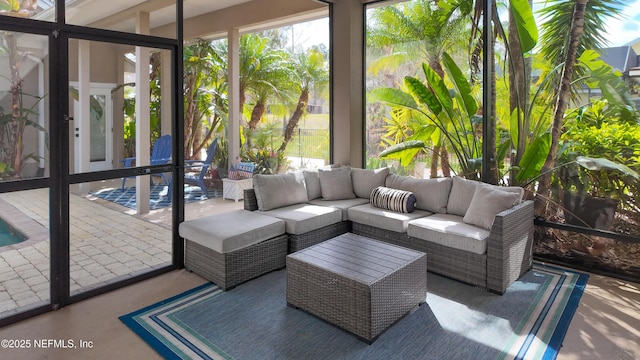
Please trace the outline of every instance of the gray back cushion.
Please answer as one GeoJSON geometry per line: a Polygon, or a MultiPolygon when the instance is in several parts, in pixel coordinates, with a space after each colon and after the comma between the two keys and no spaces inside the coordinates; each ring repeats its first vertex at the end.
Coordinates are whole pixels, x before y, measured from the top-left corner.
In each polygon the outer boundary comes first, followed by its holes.
{"type": "Polygon", "coordinates": [[[465,179],[461,177],[455,176],[452,179],[452,185],[447,207],[447,213],[461,216],[465,216],[476,190],[480,186],[487,186],[491,188],[507,192],[518,194],[519,197],[518,202],[522,200],[524,193],[524,188],[514,186],[510,187],[505,187],[488,184],[473,180],[465,179]]]}
{"type": "Polygon", "coordinates": [[[482,185],[477,187],[466,213],[463,218],[463,222],[490,230],[491,229],[496,215],[503,211],[511,208],[520,201],[519,194],[513,192],[503,191],[495,186],[490,186],[482,185]]]}
{"type": "Polygon", "coordinates": [[[274,175],[256,174],[253,178],[253,185],[259,210],[264,211],[270,210],[285,206],[308,202],[307,191],[305,185],[304,177],[302,172],[294,172],[296,173],[278,174],[274,175]]]}
{"type": "Polygon", "coordinates": [[[322,197],[322,195],[319,178],[318,169],[306,169],[302,171],[305,180],[307,192],[308,199],[309,201],[317,199],[322,197]]]}
{"type": "Polygon", "coordinates": [[[389,173],[389,168],[382,168],[373,170],[369,169],[351,168],[351,177],[353,185],[353,189],[356,196],[360,198],[370,198],[373,189],[379,186],[384,186],[386,178],[389,173]]]}
{"type": "Polygon", "coordinates": [[[477,181],[469,180],[457,176],[452,177],[452,186],[447,207],[447,213],[462,216],[466,214],[476,189],[481,184],[477,181]]]}
{"type": "Polygon", "coordinates": [[[413,192],[416,198],[416,208],[436,213],[446,213],[448,200],[452,182],[451,178],[420,179],[403,176],[399,176],[395,174],[391,174],[386,179],[386,186],[392,188],[413,192]]]}
{"type": "Polygon", "coordinates": [[[353,187],[351,177],[351,167],[344,167],[325,169],[319,169],[319,177],[323,200],[333,200],[352,199],[356,197],[353,191],[353,187]]]}

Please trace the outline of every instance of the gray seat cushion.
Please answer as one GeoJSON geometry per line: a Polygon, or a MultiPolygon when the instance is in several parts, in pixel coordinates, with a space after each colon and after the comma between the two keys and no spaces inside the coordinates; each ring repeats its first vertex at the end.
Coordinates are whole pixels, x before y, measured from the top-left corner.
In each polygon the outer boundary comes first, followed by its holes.
{"type": "Polygon", "coordinates": [[[475,253],[480,255],[486,253],[487,245],[487,240],[489,236],[489,230],[462,222],[464,217],[450,214],[434,214],[434,215],[411,221],[408,225],[407,234],[411,237],[420,239],[436,243],[445,246],[475,253]]]}
{"type": "Polygon", "coordinates": [[[265,216],[255,212],[240,209],[233,211],[209,216],[197,219],[185,221],[179,224],[179,232],[180,236],[220,253],[227,253],[253,245],[280,235],[284,234],[285,230],[285,225],[284,221],[276,218],[265,216]]]}
{"type": "Polygon", "coordinates": [[[326,206],[342,210],[342,220],[344,221],[348,220],[348,209],[354,206],[356,206],[369,203],[369,199],[359,198],[354,199],[334,200],[323,200],[319,199],[315,200],[309,202],[310,204],[322,206],[326,206]]]}
{"type": "Polygon", "coordinates": [[[404,213],[396,212],[375,207],[370,204],[363,205],[352,207],[348,209],[348,220],[353,222],[376,227],[395,232],[402,233],[407,232],[407,227],[410,221],[430,215],[433,213],[422,210],[416,210],[411,213],[404,213]]]}
{"type": "Polygon", "coordinates": [[[279,208],[259,213],[280,219],[285,222],[285,229],[286,233],[295,235],[302,234],[328,226],[342,221],[342,210],[330,207],[307,204],[298,204],[279,208]]]}
{"type": "Polygon", "coordinates": [[[398,189],[412,192],[416,198],[416,208],[436,213],[447,213],[447,204],[452,183],[451,178],[420,179],[392,174],[386,178],[386,187],[398,189]]]}

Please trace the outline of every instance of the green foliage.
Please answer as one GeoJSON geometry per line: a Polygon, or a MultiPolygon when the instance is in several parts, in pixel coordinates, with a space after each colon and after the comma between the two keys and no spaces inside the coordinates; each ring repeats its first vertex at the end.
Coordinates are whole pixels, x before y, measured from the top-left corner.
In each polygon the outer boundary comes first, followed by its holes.
{"type": "Polygon", "coordinates": [[[381,158],[395,158],[400,159],[402,165],[408,165],[417,154],[436,138],[448,145],[455,156],[460,169],[459,174],[466,176],[473,176],[478,173],[477,160],[481,155],[481,142],[475,131],[477,120],[477,103],[472,94],[472,89],[468,81],[450,56],[444,52],[443,63],[447,79],[454,87],[450,90],[443,79],[427,64],[422,64],[426,83],[416,78],[407,76],[404,83],[406,90],[387,88],[374,89],[368,94],[373,101],[379,101],[390,106],[394,109],[405,108],[411,111],[415,117],[425,119],[421,127],[416,129],[415,133],[403,142],[389,148],[381,154],[381,158]]]}
{"type": "Polygon", "coordinates": [[[587,193],[593,196],[602,197],[612,197],[620,200],[623,207],[639,209],[634,195],[640,192],[639,178],[637,174],[640,170],[640,128],[635,119],[639,118],[637,112],[622,104],[610,103],[606,100],[600,100],[572,112],[566,118],[566,130],[562,137],[560,160],[564,163],[576,160],[578,165],[558,172],[557,176],[562,185],[566,190],[569,186],[574,190],[587,193]],[[579,156],[598,158],[598,161],[586,161],[579,156]]]}
{"type": "Polygon", "coordinates": [[[539,175],[541,169],[549,152],[551,145],[551,133],[546,133],[541,136],[535,138],[527,148],[520,162],[517,166],[522,170],[517,173],[517,179],[518,183],[522,183],[539,175]]]}
{"type": "Polygon", "coordinates": [[[535,19],[530,5],[528,0],[510,0],[509,2],[511,11],[513,12],[521,48],[522,53],[525,54],[532,50],[536,45],[538,41],[538,31],[535,19]]]}
{"type": "Polygon", "coordinates": [[[40,125],[37,121],[32,120],[31,117],[37,117],[38,113],[35,110],[44,97],[40,97],[24,93],[20,91],[17,105],[18,111],[18,115],[16,118],[10,110],[5,112],[4,108],[0,106],[0,179],[4,180],[12,178],[21,178],[22,166],[27,159],[40,160],[34,153],[23,154],[22,150],[24,142],[24,133],[27,128],[31,127],[46,134],[46,129],[40,125]],[[28,107],[25,103],[25,97],[30,104],[28,107]],[[20,152],[15,151],[19,148],[20,152]],[[21,158],[16,159],[17,155],[21,158]],[[18,163],[18,166],[13,165],[18,163]]]}
{"type": "Polygon", "coordinates": [[[275,152],[268,149],[261,149],[254,152],[247,153],[244,157],[247,161],[254,163],[255,168],[254,169],[254,174],[274,174],[277,166],[278,160],[278,154],[275,152]]]}

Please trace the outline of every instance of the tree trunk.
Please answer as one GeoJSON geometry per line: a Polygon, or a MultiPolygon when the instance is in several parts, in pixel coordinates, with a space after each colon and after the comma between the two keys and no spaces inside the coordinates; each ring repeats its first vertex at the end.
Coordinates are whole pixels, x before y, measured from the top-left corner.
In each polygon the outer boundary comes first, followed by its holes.
{"type": "Polygon", "coordinates": [[[294,136],[295,129],[297,128],[299,121],[305,113],[307,107],[309,96],[309,89],[304,89],[299,97],[296,109],[292,115],[287,123],[285,130],[283,141],[281,145],[277,151],[278,155],[278,160],[276,169],[276,173],[280,173],[282,166],[281,160],[282,156],[279,156],[284,153],[288,144],[294,136]]]}
{"type": "Polygon", "coordinates": [[[430,176],[430,178],[434,178],[438,177],[438,170],[439,158],[441,150],[441,145],[434,144],[433,149],[431,155],[430,176]]]}
{"type": "Polygon", "coordinates": [[[250,129],[254,130],[255,129],[256,129],[258,123],[264,114],[266,109],[266,107],[264,101],[259,100],[254,107],[252,112],[250,121],[248,125],[250,129]]]}
{"type": "MultiPolygon", "coordinates": [[[[487,111],[487,105],[489,106],[489,128],[487,132],[487,138],[482,140],[488,142],[488,150],[489,154],[484,154],[490,156],[490,164],[489,179],[483,179],[483,181],[492,184],[498,184],[498,174],[496,148],[496,69],[493,49],[495,49],[496,39],[496,31],[493,32],[491,48],[486,56],[490,56],[493,61],[493,66],[491,66],[491,104],[483,104],[483,111],[487,111]]],[[[492,14],[494,25],[499,22],[497,7],[495,1],[492,4],[492,14]]]]}
{"type": "Polygon", "coordinates": [[[555,165],[559,140],[562,133],[563,119],[570,97],[570,89],[573,71],[577,56],[580,38],[584,30],[584,22],[585,10],[588,0],[576,0],[573,15],[570,36],[556,102],[554,110],[554,115],[551,132],[552,137],[550,151],[541,170],[542,175],[539,181],[537,193],[535,197],[535,214],[540,217],[544,214],[549,202],[548,198],[549,194],[551,177],[551,170],[555,165]]]}
{"type": "Polygon", "coordinates": [[[195,130],[194,125],[194,120],[196,112],[196,105],[195,94],[197,90],[194,88],[195,78],[193,74],[186,75],[185,84],[185,102],[186,104],[185,108],[184,121],[185,130],[184,128],[185,159],[192,159],[193,141],[193,135],[195,130]]]}
{"type": "Polygon", "coordinates": [[[445,177],[450,177],[451,175],[451,170],[449,160],[449,154],[446,148],[447,147],[443,145],[441,148],[440,155],[442,167],[443,175],[445,177]]]}
{"type": "MultiPolygon", "coordinates": [[[[438,177],[438,166],[440,162],[440,156],[441,150],[445,146],[442,144],[434,144],[433,149],[431,155],[430,178],[434,178],[438,177]]],[[[436,56],[429,56],[429,66],[440,78],[444,80],[444,71],[442,67],[440,62],[440,58],[436,56]]]]}
{"type": "MultiPolygon", "coordinates": [[[[509,48],[509,92],[510,110],[509,114],[513,114],[514,110],[518,112],[518,133],[515,156],[511,163],[515,165],[519,165],[526,147],[530,125],[530,119],[528,115],[530,88],[531,57],[524,59],[516,27],[516,20],[513,15],[513,11],[509,11],[509,26],[508,30],[509,48]]],[[[518,171],[518,166],[513,166],[510,176],[510,185],[516,185],[516,178],[518,171]]]]}
{"type": "Polygon", "coordinates": [[[21,113],[21,103],[20,99],[21,93],[21,81],[19,69],[20,61],[20,55],[18,50],[17,41],[14,33],[10,32],[4,32],[5,37],[9,62],[11,87],[11,122],[9,126],[9,130],[7,135],[9,139],[13,139],[8,143],[8,160],[12,162],[13,172],[12,179],[19,179],[21,176],[22,160],[22,134],[20,129],[21,113]]]}

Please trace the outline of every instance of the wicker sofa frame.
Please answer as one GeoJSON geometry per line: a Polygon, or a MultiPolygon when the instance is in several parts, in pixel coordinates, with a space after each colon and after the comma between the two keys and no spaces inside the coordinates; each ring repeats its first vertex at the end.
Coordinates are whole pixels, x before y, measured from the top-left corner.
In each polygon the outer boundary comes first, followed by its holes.
{"type": "MultiPolygon", "coordinates": [[[[481,255],[437,244],[408,236],[407,233],[400,233],[368,225],[345,221],[303,234],[289,235],[289,253],[291,253],[350,231],[356,234],[427,253],[428,261],[428,271],[449,277],[466,283],[484,288],[494,293],[503,294],[509,285],[532,268],[533,220],[533,202],[528,200],[496,215],[488,240],[487,252],[481,255]]],[[[246,189],[244,195],[244,209],[252,211],[258,210],[254,189],[246,189]]]]}
{"type": "Polygon", "coordinates": [[[527,201],[496,215],[488,240],[486,253],[481,255],[470,252],[449,247],[411,237],[404,233],[400,233],[358,223],[352,223],[352,232],[361,235],[420,251],[427,253],[428,261],[428,270],[466,283],[485,288],[496,293],[503,294],[509,285],[516,280],[532,267],[533,221],[533,201],[527,201]]]}
{"type": "Polygon", "coordinates": [[[284,268],[286,264],[287,246],[288,235],[284,234],[250,246],[227,253],[219,253],[207,247],[185,238],[185,268],[196,273],[219,286],[225,291],[237,285],[271,271],[284,268]]]}

